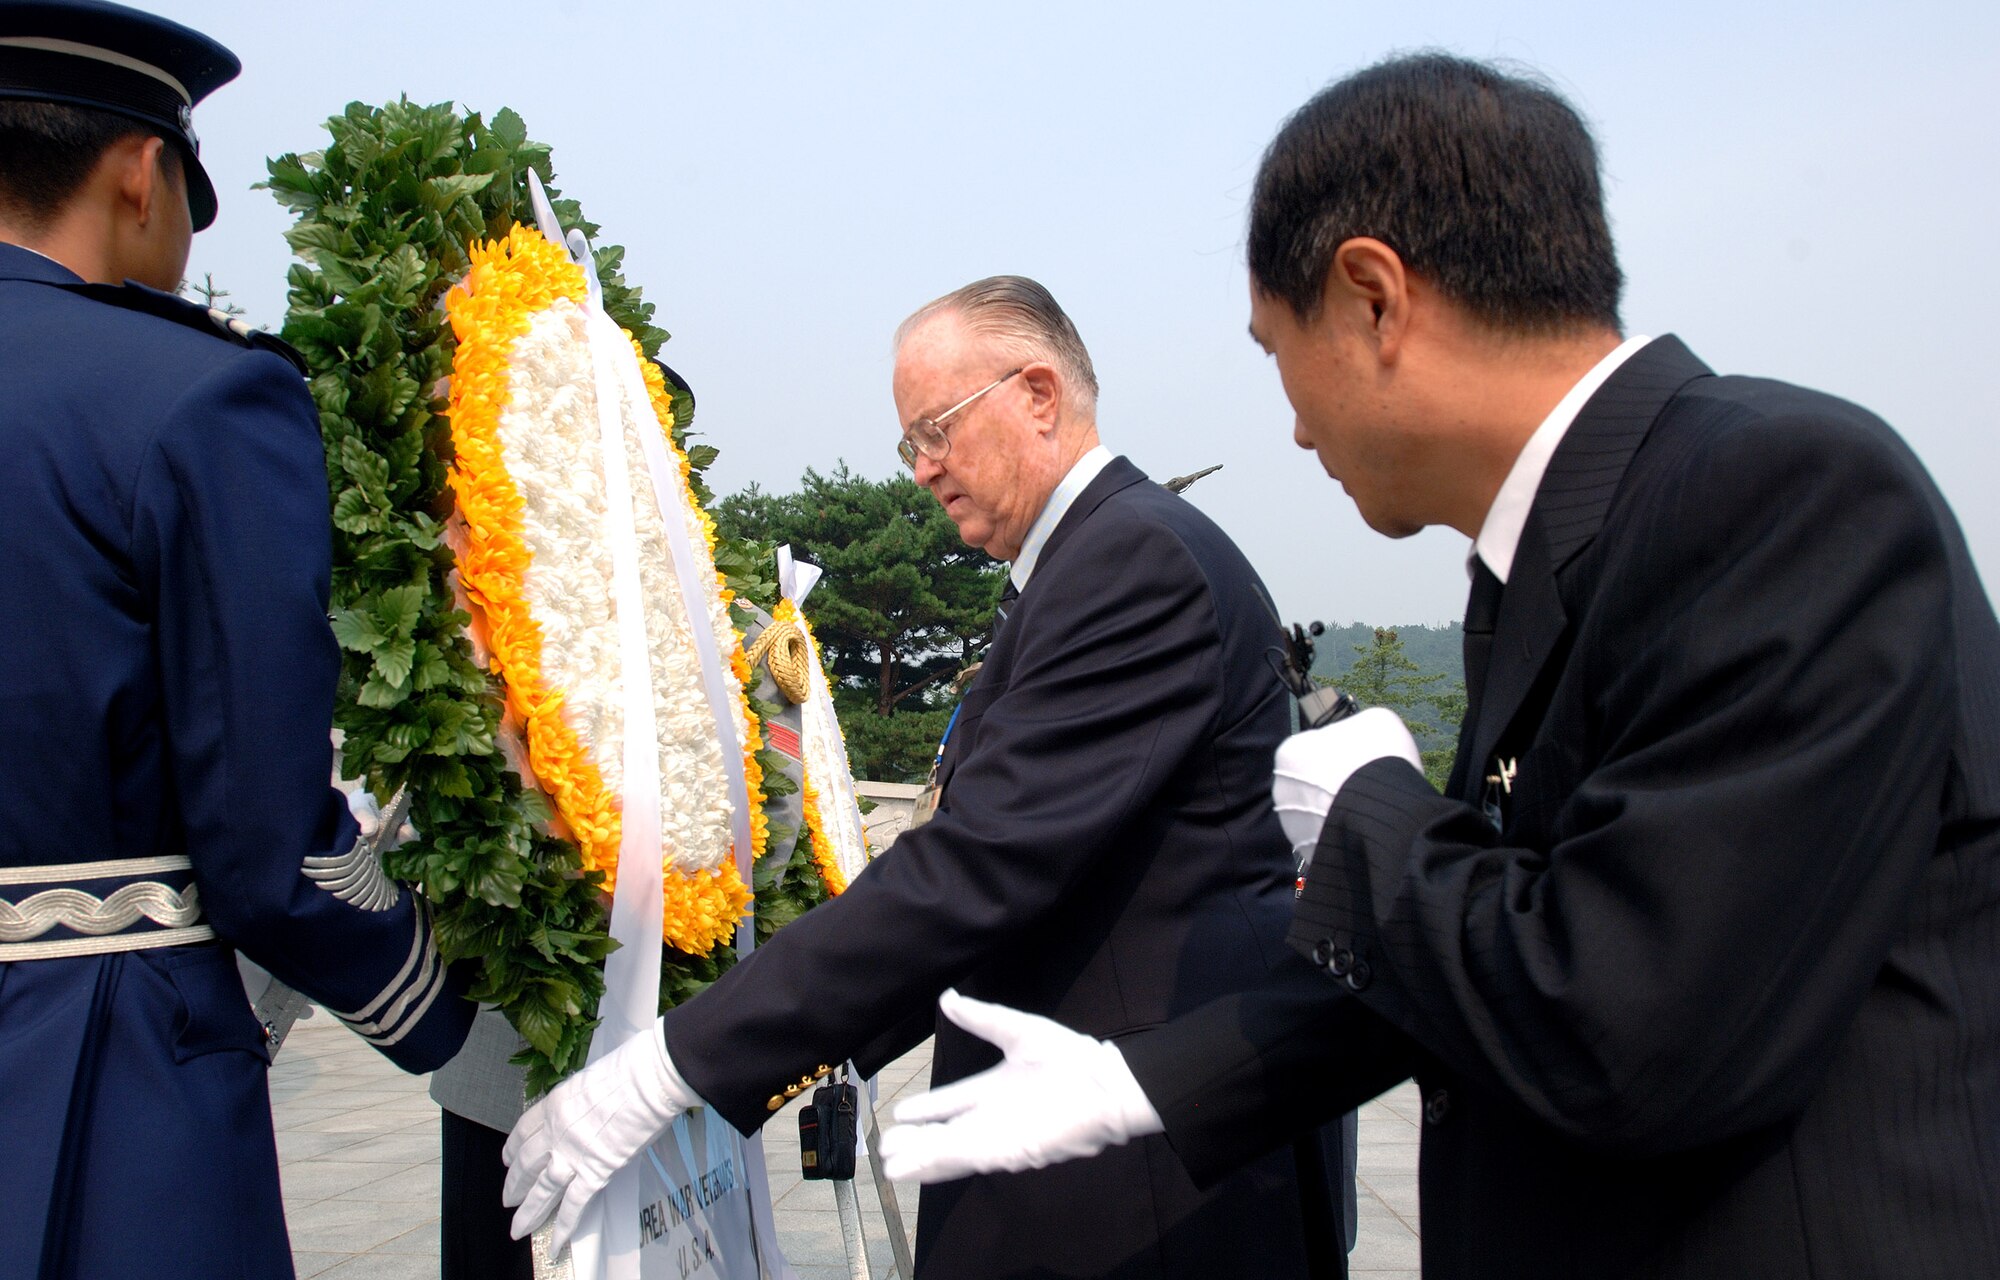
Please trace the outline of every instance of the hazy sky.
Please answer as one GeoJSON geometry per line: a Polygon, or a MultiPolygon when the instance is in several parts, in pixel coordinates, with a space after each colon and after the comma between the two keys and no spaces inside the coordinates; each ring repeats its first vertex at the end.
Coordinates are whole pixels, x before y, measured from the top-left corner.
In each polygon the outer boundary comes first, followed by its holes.
{"type": "Polygon", "coordinates": [[[559,181],[628,252],[627,269],[675,336],[664,354],[697,388],[700,430],[722,449],[716,487],[791,489],[805,465],[884,476],[894,469],[889,337],[900,318],[927,299],[987,273],[1022,272],[1046,282],[1074,317],[1098,364],[1103,437],[1158,478],[1223,461],[1190,495],[1238,539],[1290,616],[1377,622],[1445,621],[1463,610],[1465,539],[1445,529],[1393,544],[1365,529],[1340,489],[1290,443],[1291,418],[1272,366],[1248,339],[1243,220],[1258,155],[1282,119],[1328,81],[1392,52],[1424,47],[1525,62],[1549,75],[1595,125],[1603,151],[1630,333],[1678,333],[1717,370],[1783,377],[1853,398],[1888,418],[1924,458],[1958,512],[1986,576],[2000,572],[2000,322],[1995,322],[2000,4],[1959,3],[1399,4],[708,4],[153,0],[149,7],[208,32],[236,50],[247,70],[196,112],[222,215],[196,242],[191,274],[211,273],[259,323],[282,321],[286,214],[252,184],[267,156],[321,145],[321,122],[352,100],[455,100],[482,112],[512,105],[553,149],[559,181]]]}

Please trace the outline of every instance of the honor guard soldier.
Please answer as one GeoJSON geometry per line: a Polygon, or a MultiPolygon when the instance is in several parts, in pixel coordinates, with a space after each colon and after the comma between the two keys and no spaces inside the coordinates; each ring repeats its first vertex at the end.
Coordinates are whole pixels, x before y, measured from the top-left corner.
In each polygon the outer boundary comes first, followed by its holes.
{"type": "Polygon", "coordinates": [[[240,70],[234,55],[197,31],[97,0],[0,0],[0,469],[0,1126],[0,1275],[42,1277],[291,1277],[266,1079],[268,1050],[237,973],[237,950],[325,1006],[407,1071],[433,1070],[457,1051],[472,1017],[465,974],[443,965],[421,901],[384,879],[328,776],[338,653],[328,625],[331,529],[316,409],[284,346],[175,297],[194,231],[213,221],[217,198],[199,159],[190,109],[240,70]]]}

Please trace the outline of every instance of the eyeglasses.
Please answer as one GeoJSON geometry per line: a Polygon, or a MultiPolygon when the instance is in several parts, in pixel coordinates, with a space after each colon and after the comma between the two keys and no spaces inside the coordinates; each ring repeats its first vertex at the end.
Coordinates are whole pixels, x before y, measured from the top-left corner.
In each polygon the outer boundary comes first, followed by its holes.
{"type": "Polygon", "coordinates": [[[1023,371],[1026,366],[1017,366],[935,417],[920,417],[912,421],[897,446],[898,455],[906,466],[914,471],[919,454],[940,462],[949,454],[951,440],[945,433],[947,425],[952,419],[988,393],[1023,371]]]}

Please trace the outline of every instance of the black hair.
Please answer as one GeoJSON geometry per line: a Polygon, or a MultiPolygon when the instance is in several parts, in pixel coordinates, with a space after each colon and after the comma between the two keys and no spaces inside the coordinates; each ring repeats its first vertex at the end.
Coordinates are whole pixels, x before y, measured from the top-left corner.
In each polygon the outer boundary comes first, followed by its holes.
{"type": "Polygon", "coordinates": [[[107,149],[130,136],[161,136],[166,143],[160,160],[164,171],[184,181],[183,159],[177,143],[145,125],[121,114],[80,106],[32,100],[0,99],[0,211],[32,227],[46,226],[76,194],[107,149]]]}
{"type": "Polygon", "coordinates": [[[1622,281],[1604,209],[1597,152],[1588,128],[1567,101],[1541,81],[1442,53],[1428,52],[1389,59],[1328,86],[1289,118],[1263,156],[1254,189],[1248,241],[1248,267],[1259,290],[1285,301],[1302,321],[1316,316],[1334,253],[1349,238],[1367,236],[1386,242],[1410,268],[1473,317],[1503,331],[1556,332],[1591,323],[1616,330],[1622,281]]]}

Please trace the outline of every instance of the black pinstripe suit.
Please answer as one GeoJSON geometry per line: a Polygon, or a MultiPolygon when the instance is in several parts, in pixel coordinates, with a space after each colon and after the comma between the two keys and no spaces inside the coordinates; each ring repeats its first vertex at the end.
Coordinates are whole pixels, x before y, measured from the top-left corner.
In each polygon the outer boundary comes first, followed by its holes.
{"type": "Polygon", "coordinates": [[[1855,406],[1780,383],[1714,376],[1670,337],[1640,351],[1591,399],[1550,462],[1500,604],[1486,686],[1464,729],[1451,798],[1440,798],[1406,764],[1379,760],[1348,782],[1329,817],[1290,937],[1303,962],[1270,985],[1123,1046],[1179,1154],[1200,1179],[1413,1073],[1426,1093],[1421,1182],[1426,1277],[2000,1277],[2000,631],[1951,513],[1912,454],[1884,425],[1855,406]],[[1498,760],[1516,766],[1497,832],[1480,811],[1498,760]]]}

